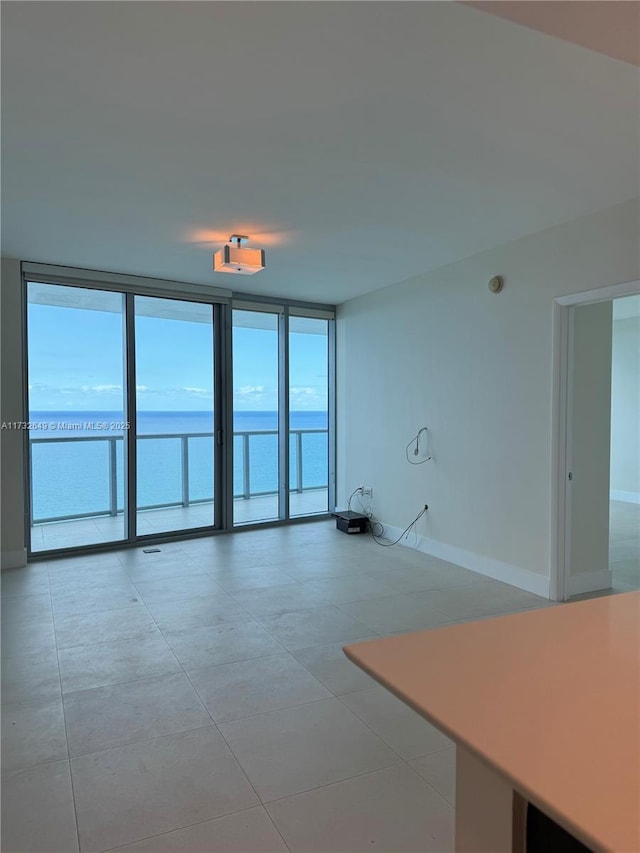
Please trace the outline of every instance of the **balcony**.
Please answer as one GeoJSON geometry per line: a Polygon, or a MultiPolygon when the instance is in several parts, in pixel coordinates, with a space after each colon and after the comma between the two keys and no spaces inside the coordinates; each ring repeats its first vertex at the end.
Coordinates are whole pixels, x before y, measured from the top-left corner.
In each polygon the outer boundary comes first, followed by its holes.
{"type": "MultiPolygon", "coordinates": [[[[122,540],[124,536],[124,439],[123,435],[73,436],[31,439],[31,550],[35,552],[122,540]],[[69,465],[68,459],[82,460],[81,464],[69,465]]],[[[185,530],[211,525],[213,516],[213,471],[212,458],[213,432],[138,435],[138,535],[144,535],[185,530]]],[[[277,430],[272,430],[234,431],[234,525],[278,518],[277,470],[277,430]]],[[[290,516],[318,514],[327,511],[327,429],[296,429],[290,431],[290,516]]]]}

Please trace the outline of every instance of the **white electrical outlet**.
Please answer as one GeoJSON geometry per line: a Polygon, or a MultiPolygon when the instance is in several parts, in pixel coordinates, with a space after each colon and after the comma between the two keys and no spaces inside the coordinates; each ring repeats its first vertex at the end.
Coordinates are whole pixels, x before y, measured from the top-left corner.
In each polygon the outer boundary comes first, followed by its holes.
{"type": "Polygon", "coordinates": [[[373,487],[369,487],[363,486],[362,489],[362,495],[365,496],[373,497],[373,487]]]}

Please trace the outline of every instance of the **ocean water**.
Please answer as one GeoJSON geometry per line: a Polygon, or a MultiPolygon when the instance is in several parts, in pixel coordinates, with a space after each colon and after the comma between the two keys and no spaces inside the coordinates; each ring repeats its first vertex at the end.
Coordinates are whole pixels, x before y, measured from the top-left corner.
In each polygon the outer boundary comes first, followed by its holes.
{"type": "MultiPolygon", "coordinates": [[[[32,471],[32,514],[35,521],[73,515],[108,511],[111,499],[110,486],[111,454],[115,454],[117,507],[123,510],[125,477],[123,416],[116,412],[76,412],[32,411],[30,415],[30,428],[32,471]],[[81,441],[57,441],[63,438],[81,438],[81,441]]],[[[190,501],[211,500],[213,495],[213,445],[211,437],[194,435],[198,433],[214,433],[212,412],[138,412],[138,507],[147,507],[182,503],[184,443],[178,435],[188,434],[188,488],[190,501]]],[[[251,494],[272,493],[278,489],[277,412],[234,412],[234,495],[241,496],[244,488],[246,439],[236,433],[248,432],[248,465],[251,494]]],[[[327,486],[328,452],[326,412],[290,412],[291,430],[321,429],[324,433],[302,433],[303,488],[318,488],[327,486]]],[[[290,441],[290,486],[296,488],[298,442],[294,433],[290,441]]]]}

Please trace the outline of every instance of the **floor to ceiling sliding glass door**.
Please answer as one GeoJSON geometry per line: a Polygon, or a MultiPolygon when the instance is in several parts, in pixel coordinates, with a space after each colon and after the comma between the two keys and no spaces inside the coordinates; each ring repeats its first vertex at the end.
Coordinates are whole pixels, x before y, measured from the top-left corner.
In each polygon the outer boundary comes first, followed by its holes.
{"type": "Polygon", "coordinates": [[[323,514],[333,507],[331,467],[332,406],[331,359],[333,321],[328,311],[307,311],[268,304],[245,306],[239,301],[233,311],[234,435],[234,525],[323,514]]]}
{"type": "Polygon", "coordinates": [[[30,282],[27,289],[28,367],[28,422],[30,502],[30,549],[33,553],[120,541],[127,538],[125,506],[127,416],[126,409],[124,295],[120,293],[30,282]]]}
{"type": "Polygon", "coordinates": [[[157,297],[135,296],[135,416],[136,438],[136,526],[138,536],[213,526],[215,481],[214,341],[213,305],[157,297]]]}
{"type": "Polygon", "coordinates": [[[136,295],[96,288],[27,282],[29,519],[31,553],[65,550],[195,529],[213,529],[215,521],[215,503],[214,304],[136,295]]]}
{"type": "Polygon", "coordinates": [[[181,286],[99,274],[61,272],[59,281],[50,282],[48,269],[34,263],[35,279],[25,276],[28,397],[25,428],[30,553],[37,554],[174,537],[181,533],[204,532],[322,514],[333,508],[333,313],[320,307],[231,300],[224,292],[183,292],[181,286]]]}
{"type": "Polygon", "coordinates": [[[266,310],[233,310],[233,520],[235,525],[279,519],[280,515],[279,496],[280,467],[279,456],[279,314],[266,310]]]}
{"type": "Polygon", "coordinates": [[[329,321],[325,319],[291,314],[289,318],[289,343],[288,347],[289,363],[289,509],[290,517],[318,514],[328,511],[329,462],[329,321]]]}

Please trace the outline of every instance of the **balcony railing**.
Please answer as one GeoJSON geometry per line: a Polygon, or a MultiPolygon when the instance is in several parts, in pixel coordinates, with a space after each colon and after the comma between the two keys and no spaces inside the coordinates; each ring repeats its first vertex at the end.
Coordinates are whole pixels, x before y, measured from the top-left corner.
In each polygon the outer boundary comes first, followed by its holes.
{"type": "MultiPolygon", "coordinates": [[[[31,472],[30,472],[32,524],[104,516],[115,516],[123,511],[119,498],[119,489],[124,486],[118,473],[124,446],[123,435],[91,436],[64,436],[49,438],[29,438],[31,472]],[[33,445],[81,443],[108,443],[108,506],[85,512],[63,513],[37,518],[34,511],[34,474],[33,445]]],[[[180,500],[139,505],[137,510],[149,510],[173,507],[184,507],[213,501],[213,494],[203,497],[192,497],[190,478],[190,440],[195,439],[214,439],[214,434],[210,432],[147,434],[137,436],[137,441],[160,440],[180,440],[180,500]]],[[[252,485],[251,438],[257,436],[275,436],[277,441],[278,430],[250,430],[234,432],[234,439],[240,438],[241,453],[234,452],[234,484],[241,479],[242,487],[239,492],[234,486],[234,499],[247,499],[277,494],[278,488],[254,489],[252,485]]],[[[299,493],[312,490],[327,488],[327,465],[323,466],[325,480],[321,483],[305,484],[305,464],[303,436],[314,434],[328,434],[327,429],[290,429],[290,490],[299,493]]],[[[234,451],[237,446],[234,440],[234,451]]]]}

